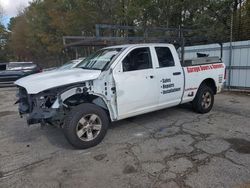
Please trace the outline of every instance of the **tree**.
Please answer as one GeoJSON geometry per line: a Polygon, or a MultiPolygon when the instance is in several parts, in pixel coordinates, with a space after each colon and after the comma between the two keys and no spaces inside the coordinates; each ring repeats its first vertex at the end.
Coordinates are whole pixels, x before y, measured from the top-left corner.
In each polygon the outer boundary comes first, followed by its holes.
{"type": "MultiPolygon", "coordinates": [[[[250,5],[249,0],[159,0],[35,0],[30,3],[28,7],[16,17],[12,18],[8,27],[10,33],[7,41],[8,45],[15,54],[16,59],[21,60],[30,60],[39,62],[45,64],[60,62],[65,55],[63,49],[62,37],[68,35],[74,35],[95,36],[95,24],[111,24],[136,26],[144,28],[157,27],[185,27],[195,30],[189,36],[201,37],[206,42],[224,42],[229,41],[231,21],[231,15],[234,14],[234,38],[238,40],[243,39],[250,39],[249,26],[250,5]]],[[[142,35],[143,31],[128,31],[120,30],[116,32],[110,31],[101,31],[104,36],[133,36],[142,35]]],[[[150,34],[156,36],[161,36],[165,33],[156,32],[150,34]]]]}
{"type": "Polygon", "coordinates": [[[8,59],[7,49],[7,45],[8,33],[2,22],[3,12],[3,10],[1,6],[0,7],[0,62],[6,62],[8,59]]]}
{"type": "Polygon", "coordinates": [[[250,0],[246,0],[248,1],[245,1],[242,7],[242,28],[241,26],[242,32],[242,39],[245,40],[249,40],[250,38],[250,0]]]}

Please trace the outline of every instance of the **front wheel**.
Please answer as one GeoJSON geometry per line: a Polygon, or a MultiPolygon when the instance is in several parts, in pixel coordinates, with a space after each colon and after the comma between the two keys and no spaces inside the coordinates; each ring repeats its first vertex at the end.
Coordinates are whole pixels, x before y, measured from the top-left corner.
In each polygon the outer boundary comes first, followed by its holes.
{"type": "Polygon", "coordinates": [[[109,122],[109,120],[106,112],[101,108],[100,107],[93,104],[88,103],[84,103],[71,110],[66,119],[63,127],[63,131],[66,138],[69,142],[72,145],[76,148],[80,149],[84,149],[92,147],[100,143],[103,139],[105,135],[108,128],[109,122]]]}
{"type": "Polygon", "coordinates": [[[212,109],[214,102],[214,94],[211,88],[206,85],[201,85],[197,92],[196,96],[193,101],[193,108],[196,112],[201,113],[208,113],[212,109]]]}

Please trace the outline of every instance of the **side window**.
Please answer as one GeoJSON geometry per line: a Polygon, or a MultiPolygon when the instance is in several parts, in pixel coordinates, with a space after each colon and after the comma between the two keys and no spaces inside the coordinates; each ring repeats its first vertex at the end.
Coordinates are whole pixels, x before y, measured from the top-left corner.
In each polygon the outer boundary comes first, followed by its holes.
{"type": "Polygon", "coordinates": [[[160,67],[168,67],[175,66],[175,63],[171,52],[169,48],[167,47],[155,47],[156,53],[158,58],[159,66],[160,67]]]}
{"type": "Polygon", "coordinates": [[[6,70],[6,64],[0,64],[0,72],[2,70],[6,70]]]}
{"type": "Polygon", "coordinates": [[[131,51],[125,58],[122,62],[123,70],[123,72],[125,72],[139,70],[152,68],[152,64],[150,50],[150,49],[146,47],[144,48],[138,48],[131,51]]]}

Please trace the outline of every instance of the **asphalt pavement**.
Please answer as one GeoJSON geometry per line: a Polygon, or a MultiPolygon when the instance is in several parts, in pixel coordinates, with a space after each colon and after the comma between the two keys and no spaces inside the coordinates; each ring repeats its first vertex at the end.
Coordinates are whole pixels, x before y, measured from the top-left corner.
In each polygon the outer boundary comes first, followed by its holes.
{"type": "Polygon", "coordinates": [[[193,112],[190,104],[183,105],[143,115],[112,123],[103,142],[97,146],[86,150],[76,150],[69,145],[63,135],[61,129],[50,126],[42,127],[35,125],[28,127],[25,120],[19,117],[15,103],[15,88],[0,88],[0,187],[57,187],[118,188],[129,187],[133,188],[162,187],[166,188],[185,187],[203,188],[210,187],[250,187],[250,96],[246,94],[224,93],[216,96],[214,108],[210,113],[202,115],[193,112]]]}

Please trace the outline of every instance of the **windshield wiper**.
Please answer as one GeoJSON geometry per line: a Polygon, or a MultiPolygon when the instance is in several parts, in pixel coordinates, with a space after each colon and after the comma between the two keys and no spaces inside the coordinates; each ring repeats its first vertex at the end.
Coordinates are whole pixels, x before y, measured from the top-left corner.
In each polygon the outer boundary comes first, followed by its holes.
{"type": "Polygon", "coordinates": [[[77,67],[80,68],[88,70],[101,70],[96,68],[83,67],[77,67]]]}

